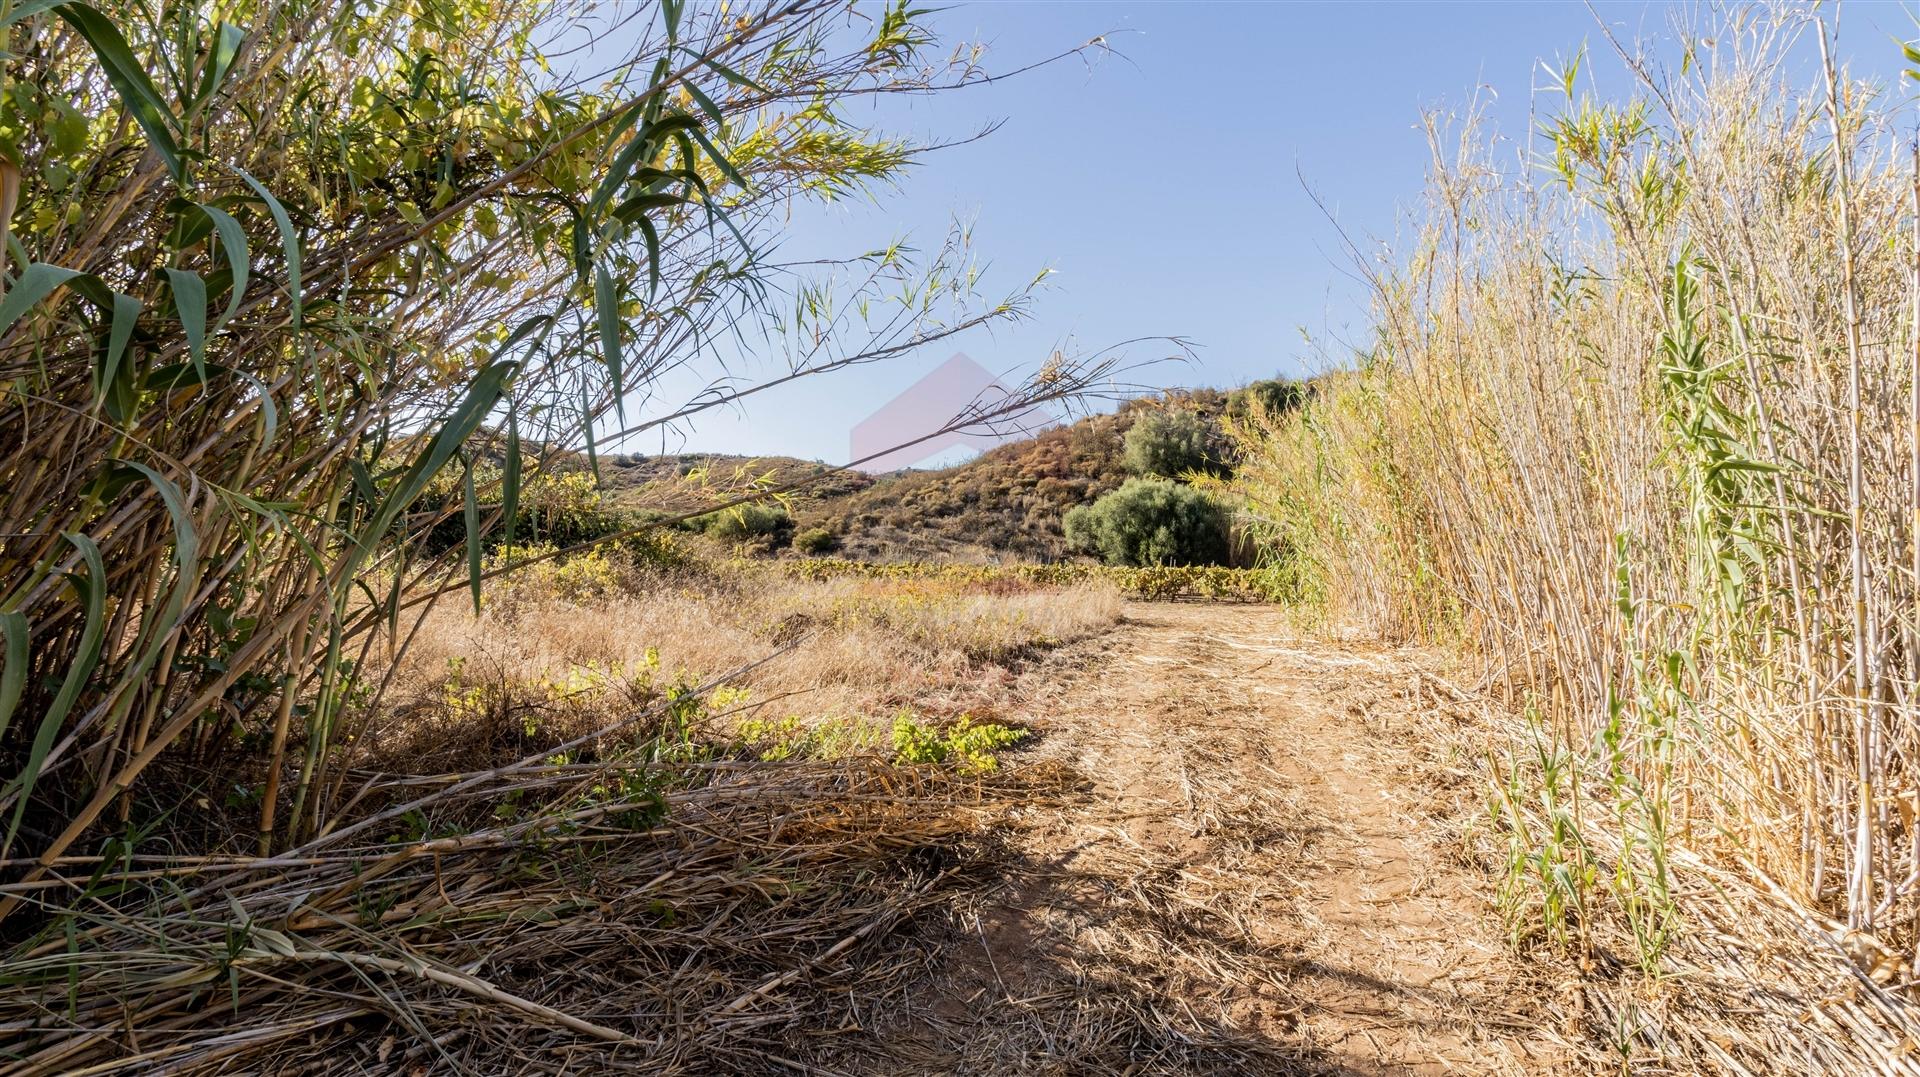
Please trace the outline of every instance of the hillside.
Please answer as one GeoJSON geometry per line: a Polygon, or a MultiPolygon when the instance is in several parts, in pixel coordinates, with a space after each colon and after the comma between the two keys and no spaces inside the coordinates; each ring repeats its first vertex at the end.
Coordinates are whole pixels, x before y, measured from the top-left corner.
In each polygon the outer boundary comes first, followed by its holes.
{"type": "Polygon", "coordinates": [[[843,497],[865,490],[881,479],[864,472],[840,469],[826,463],[783,456],[754,457],[745,455],[688,453],[656,455],[620,454],[602,458],[600,475],[603,487],[620,507],[641,510],[680,510],[697,508],[727,494],[759,488],[773,489],[795,484],[804,484],[795,496],[804,501],[843,497]]]}
{"type": "Polygon", "coordinates": [[[1060,523],[1065,512],[1118,486],[1125,477],[1120,464],[1122,440],[1138,409],[1130,405],[1116,413],[1095,415],[995,448],[959,465],[935,470],[908,470],[888,475],[862,489],[815,500],[795,512],[798,527],[822,526],[837,536],[842,555],[875,560],[925,559],[979,561],[1007,559],[1057,560],[1068,555],[1060,523]]]}
{"type": "Polygon", "coordinates": [[[831,533],[838,554],[865,561],[930,560],[987,563],[1008,560],[1056,561],[1070,556],[1061,528],[1065,512],[1117,488],[1127,476],[1122,463],[1123,439],[1139,415],[1151,409],[1190,409],[1210,418],[1244,409],[1247,390],[1194,389],[1127,401],[1112,413],[1094,414],[988,450],[963,463],[940,469],[910,469],[874,476],[789,457],[752,457],[703,454],[612,457],[602,461],[602,478],[620,506],[636,510],[687,510],[727,493],[806,482],[789,500],[795,532],[819,528],[831,533]]]}
{"type": "Polygon", "coordinates": [[[1124,477],[1120,465],[1121,441],[1134,416],[1129,407],[1116,414],[1093,415],[990,450],[962,463],[941,469],[909,469],[876,476],[792,458],[699,454],[608,458],[600,462],[604,486],[618,507],[639,511],[686,511],[757,487],[778,488],[793,483],[806,484],[787,498],[796,531],[820,527],[833,534],[840,555],[875,560],[927,559],[987,562],[1009,558],[1054,560],[1067,556],[1060,521],[1065,512],[1118,486],[1124,477]]]}

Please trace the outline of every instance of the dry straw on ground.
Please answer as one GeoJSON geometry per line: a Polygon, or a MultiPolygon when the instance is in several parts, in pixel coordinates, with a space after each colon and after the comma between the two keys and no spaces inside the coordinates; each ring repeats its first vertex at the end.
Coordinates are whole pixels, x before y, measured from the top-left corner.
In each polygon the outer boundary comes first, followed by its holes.
{"type": "Polygon", "coordinates": [[[989,831],[1014,806],[1033,807],[1059,792],[1059,773],[1044,767],[1012,775],[901,765],[887,757],[886,720],[902,707],[935,729],[967,703],[990,702],[1008,674],[995,660],[1105,629],[1119,613],[1111,590],[1083,588],[1005,595],[846,581],[740,580],[684,572],[614,574],[610,592],[566,599],[525,586],[498,614],[437,613],[415,637],[389,695],[398,705],[355,726],[363,748],[329,832],[283,855],[69,857],[26,900],[76,909],[68,924],[9,958],[0,1019],[15,1073],[207,1071],[232,1067],[307,1072],[563,1071],[638,1064],[663,1072],[766,1069],[873,1047],[859,1030],[927,957],[893,937],[901,925],[994,869],[989,831]],[[878,723],[862,750],[841,758],[770,761],[730,732],[758,712],[821,714],[825,705],[841,720],[878,723]]]}
{"type": "MultiPolygon", "coordinates": [[[[128,867],[178,878],[179,889],[135,910],[109,910],[9,963],[8,974],[40,985],[11,987],[4,1010],[12,1073],[208,1072],[235,1068],[284,1072],[552,1072],[640,1065],[653,1072],[765,1071],[831,1050],[834,1030],[857,1030],[864,1006],[884,1004],[886,983],[910,975],[919,957],[884,938],[984,863],[960,847],[1022,791],[855,759],[836,763],[658,765],[637,771],[663,791],[595,798],[589,806],[390,848],[363,842],[323,842],[288,856],[274,873],[258,862],[148,858],[128,867]]],[[[535,767],[463,790],[481,806],[621,778],[616,768],[535,767]]],[[[97,861],[62,865],[61,875],[85,876],[97,861]]]]}

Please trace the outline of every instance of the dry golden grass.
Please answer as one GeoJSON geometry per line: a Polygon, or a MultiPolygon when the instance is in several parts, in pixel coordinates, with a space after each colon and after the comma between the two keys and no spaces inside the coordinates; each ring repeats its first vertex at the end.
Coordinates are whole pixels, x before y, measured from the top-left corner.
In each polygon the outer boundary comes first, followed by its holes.
{"type": "MultiPolygon", "coordinates": [[[[1019,655],[1104,631],[1121,616],[1117,593],[1091,584],[996,593],[932,581],[806,581],[740,566],[637,569],[599,554],[518,578],[478,617],[454,605],[434,608],[389,669],[370,661],[364,683],[390,682],[382,704],[351,716],[354,755],[328,812],[339,823],[285,856],[71,856],[30,899],[57,908],[78,890],[91,913],[15,953],[0,1000],[0,1073],[168,1072],[572,1072],[633,1068],[664,1073],[796,1069],[880,1046],[859,1030],[865,1014],[923,973],[928,954],[902,928],[995,872],[994,825],[1061,790],[1058,767],[997,769],[962,750],[945,765],[919,766],[887,723],[909,710],[915,735],[935,739],[1004,704],[1019,655]],[[873,729],[844,739],[855,751],[767,751],[737,729],[765,716],[873,729]],[[90,889],[89,874],[108,872],[160,885],[90,889]]],[[[234,831],[208,846],[249,849],[248,806],[237,805],[234,831]]]]}
{"type": "Polygon", "coordinates": [[[483,764],[494,754],[558,743],[605,724],[623,707],[641,706],[655,691],[721,678],[726,719],[830,718],[883,725],[905,708],[938,723],[979,711],[1008,676],[1004,663],[1021,655],[1104,631],[1121,616],[1122,600],[1115,588],[1095,583],[987,593],[976,587],[936,580],[806,580],[737,564],[724,571],[640,571],[597,555],[594,567],[562,584],[552,574],[507,588],[478,616],[450,603],[428,616],[394,669],[387,714],[375,717],[367,751],[397,766],[451,769],[483,764]]]}

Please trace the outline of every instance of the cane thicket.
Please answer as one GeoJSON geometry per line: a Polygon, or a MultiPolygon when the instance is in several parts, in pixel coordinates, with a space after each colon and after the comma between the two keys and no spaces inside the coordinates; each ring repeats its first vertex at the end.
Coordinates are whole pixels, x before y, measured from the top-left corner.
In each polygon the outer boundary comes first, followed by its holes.
{"type": "Polygon", "coordinates": [[[1615,893],[1651,966],[1668,934],[1667,848],[1674,841],[1772,879],[1809,906],[1912,947],[1920,871],[1920,773],[1920,347],[1920,245],[1910,111],[1897,93],[1826,65],[1828,27],[1799,10],[1750,8],[1683,42],[1676,56],[1632,56],[1640,90],[1627,101],[1595,98],[1570,64],[1537,145],[1520,170],[1432,122],[1435,167],[1417,244],[1399,269],[1376,276],[1377,335],[1352,369],[1322,379],[1304,410],[1242,426],[1239,489],[1312,601],[1361,617],[1389,635],[1467,642],[1489,658],[1493,676],[1537,722],[1500,783],[1503,814],[1535,819],[1516,839],[1516,873],[1541,879],[1530,905],[1557,934],[1582,913],[1586,887],[1615,893]],[[1541,837],[1584,803],[1585,822],[1610,832],[1619,861],[1608,881],[1572,833],[1541,837]]]}
{"type": "Polygon", "coordinates": [[[488,550],[514,551],[524,485],[562,448],[582,452],[791,378],[831,371],[1014,312],[1016,301],[975,303],[960,243],[913,262],[897,247],[839,264],[841,285],[793,278],[759,258],[771,225],[794,199],[837,197],[900,171],[920,149],[842,122],[837,108],[851,94],[922,90],[970,75],[969,58],[929,61],[918,12],[800,0],[771,6],[623,5],[607,16],[539,0],[237,0],[233,3],[13,0],[0,6],[7,42],[0,120],[0,226],[5,274],[0,310],[0,846],[36,862],[0,902],[6,916],[48,866],[103,834],[179,817],[235,788],[258,814],[243,845],[277,851],[323,833],[342,804],[353,744],[378,713],[384,681],[362,675],[373,649],[404,649],[413,617],[442,596],[479,605],[483,576],[513,568],[488,550]],[[771,379],[726,380],[716,343],[745,327],[785,349],[771,379]],[[688,366],[715,387],[686,403],[659,398],[660,376],[688,366]]]}

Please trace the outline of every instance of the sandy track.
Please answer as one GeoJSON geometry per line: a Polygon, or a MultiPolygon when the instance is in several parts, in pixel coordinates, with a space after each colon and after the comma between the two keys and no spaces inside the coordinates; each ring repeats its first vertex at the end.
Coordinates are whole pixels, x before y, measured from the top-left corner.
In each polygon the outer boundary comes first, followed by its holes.
{"type": "Polygon", "coordinates": [[[1021,765],[1063,765],[1082,778],[1077,797],[1030,810],[1012,837],[1008,874],[963,911],[932,986],[906,1006],[913,1018],[896,1031],[902,1057],[943,1071],[989,1073],[1536,1073],[1553,1068],[1555,1053],[1538,1030],[1537,993],[1506,954],[1482,894],[1484,878],[1458,864],[1446,833],[1434,834],[1432,745],[1420,741],[1419,673],[1401,654],[1300,640],[1275,609],[1225,605],[1136,604],[1118,631],[1050,658],[1022,676],[1020,717],[1043,735],[1021,765]]]}

